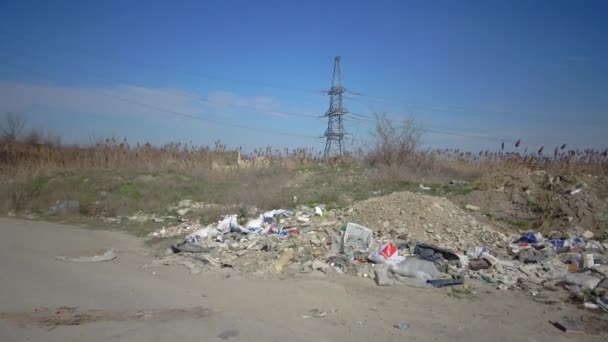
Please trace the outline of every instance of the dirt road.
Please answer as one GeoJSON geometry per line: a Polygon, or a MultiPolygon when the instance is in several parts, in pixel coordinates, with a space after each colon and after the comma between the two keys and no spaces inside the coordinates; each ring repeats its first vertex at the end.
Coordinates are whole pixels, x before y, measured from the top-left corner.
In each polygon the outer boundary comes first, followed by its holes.
{"type": "Polygon", "coordinates": [[[304,275],[299,279],[260,279],[234,272],[191,275],[184,269],[176,267],[144,268],[154,258],[141,239],[116,232],[90,230],[42,222],[0,219],[0,341],[312,341],[391,341],[398,340],[419,341],[536,341],[603,340],[607,336],[564,335],[548,323],[549,320],[580,316],[581,312],[563,304],[545,305],[534,302],[520,293],[499,291],[480,284],[473,285],[471,294],[453,296],[450,289],[426,289],[406,287],[379,287],[367,279],[337,276],[304,275]],[[116,248],[116,260],[96,263],[76,263],[54,259],[60,255],[72,256],[85,254],[104,248],[116,248]],[[326,317],[301,318],[312,309],[327,311],[326,317]],[[403,331],[393,326],[405,321],[411,326],[403,331]]]}

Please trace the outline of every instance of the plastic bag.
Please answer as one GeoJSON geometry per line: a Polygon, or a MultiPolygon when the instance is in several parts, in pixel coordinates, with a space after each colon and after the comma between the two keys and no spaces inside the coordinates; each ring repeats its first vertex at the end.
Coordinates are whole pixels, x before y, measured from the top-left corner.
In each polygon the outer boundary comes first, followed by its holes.
{"type": "Polygon", "coordinates": [[[219,232],[217,229],[212,226],[207,226],[209,227],[202,228],[188,235],[185,240],[190,243],[199,243],[210,238],[214,238],[218,236],[219,232]]]}
{"type": "Polygon", "coordinates": [[[238,216],[236,215],[226,215],[222,220],[218,222],[217,229],[218,230],[223,234],[230,232],[232,229],[236,229],[240,231],[240,226],[238,223],[238,216]]]}
{"type": "Polygon", "coordinates": [[[600,279],[586,274],[580,273],[568,273],[565,278],[565,282],[568,284],[581,286],[583,288],[592,290],[595,289],[601,280],[600,279]]]}
{"type": "Polygon", "coordinates": [[[471,247],[467,248],[465,255],[469,258],[473,259],[477,259],[480,258],[481,254],[485,252],[488,252],[488,249],[485,247],[473,246],[475,247],[471,247]]]}
{"type": "Polygon", "coordinates": [[[250,228],[254,228],[261,229],[263,224],[263,218],[256,218],[258,219],[253,219],[248,221],[245,225],[245,228],[250,229],[250,228]]]}
{"type": "Polygon", "coordinates": [[[562,262],[558,259],[553,259],[544,261],[541,265],[544,272],[543,276],[545,280],[556,280],[565,278],[568,273],[567,265],[562,262]]]}
{"type": "Polygon", "coordinates": [[[274,209],[276,210],[271,210],[264,213],[259,217],[266,221],[272,221],[273,218],[277,216],[283,216],[287,217],[291,215],[291,212],[285,209],[274,209]]]}
{"type": "Polygon", "coordinates": [[[389,266],[389,270],[393,273],[406,277],[410,277],[425,280],[435,279],[439,277],[440,273],[432,262],[424,260],[413,258],[406,258],[405,260],[397,264],[389,266]]]}
{"type": "Polygon", "coordinates": [[[518,239],[514,241],[514,243],[525,244],[535,244],[540,243],[544,241],[543,237],[541,233],[523,233],[518,239]]]}

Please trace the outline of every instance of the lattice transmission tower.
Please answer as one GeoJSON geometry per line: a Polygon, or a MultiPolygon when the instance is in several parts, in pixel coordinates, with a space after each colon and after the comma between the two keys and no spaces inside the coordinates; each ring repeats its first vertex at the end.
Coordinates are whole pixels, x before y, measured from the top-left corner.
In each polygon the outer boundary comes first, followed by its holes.
{"type": "Polygon", "coordinates": [[[336,154],[340,156],[343,152],[343,140],[346,133],[343,124],[343,116],[348,113],[347,109],[343,106],[343,93],[347,90],[342,86],[341,79],[341,73],[340,64],[341,56],[334,57],[335,58],[331,88],[326,92],[330,97],[329,110],[322,116],[328,118],[328,125],[324,135],[326,142],[324,153],[324,157],[327,158],[336,154]]]}

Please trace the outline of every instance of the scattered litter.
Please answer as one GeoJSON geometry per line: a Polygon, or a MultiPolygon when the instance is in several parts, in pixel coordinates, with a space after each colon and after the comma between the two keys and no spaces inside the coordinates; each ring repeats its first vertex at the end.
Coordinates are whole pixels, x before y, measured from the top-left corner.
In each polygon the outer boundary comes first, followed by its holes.
{"type": "Polygon", "coordinates": [[[571,320],[563,320],[561,321],[550,321],[551,325],[552,324],[557,328],[566,333],[571,333],[580,334],[584,333],[583,326],[579,323],[575,321],[571,320]]]}
{"type": "Polygon", "coordinates": [[[268,221],[281,216],[286,217],[291,215],[291,214],[288,210],[284,209],[276,209],[274,210],[268,211],[262,214],[261,217],[265,220],[263,221],[268,221]]]}
{"type": "Polygon", "coordinates": [[[319,318],[326,317],[329,313],[334,313],[338,310],[336,308],[332,308],[332,309],[325,311],[323,311],[319,309],[312,309],[305,314],[300,316],[302,317],[301,318],[307,319],[312,318],[319,318]]]}
{"type": "Polygon", "coordinates": [[[431,190],[431,188],[423,185],[424,184],[420,184],[419,187],[421,190],[427,191],[431,190]]]}
{"type": "Polygon", "coordinates": [[[261,229],[263,225],[264,221],[263,218],[257,218],[255,219],[249,220],[245,225],[246,228],[251,229],[261,229]]]}
{"type": "Polygon", "coordinates": [[[200,244],[189,242],[191,241],[184,241],[180,243],[175,245],[171,245],[171,250],[175,253],[185,252],[192,253],[197,253],[210,252],[211,248],[209,247],[204,246],[200,244]]]}
{"type": "Polygon", "coordinates": [[[473,260],[469,260],[469,265],[468,263],[469,269],[470,269],[474,271],[485,269],[489,269],[492,265],[485,259],[471,259],[473,260]]]}
{"type": "Polygon", "coordinates": [[[227,233],[233,230],[241,231],[243,229],[239,226],[238,222],[238,218],[237,215],[226,215],[222,220],[217,223],[216,229],[223,234],[227,233]]]}
{"type": "Polygon", "coordinates": [[[61,260],[65,261],[78,262],[86,263],[95,262],[109,261],[116,258],[115,252],[114,254],[114,249],[107,249],[103,254],[90,256],[68,257],[62,256],[58,256],[54,258],[57,260],[61,260]]]}
{"type": "Polygon", "coordinates": [[[305,216],[298,216],[297,219],[297,221],[301,222],[306,223],[310,222],[310,218],[305,216]]]}
{"type": "Polygon", "coordinates": [[[543,241],[543,238],[541,233],[523,233],[518,239],[514,241],[514,243],[525,244],[535,244],[539,243],[543,241]]]}
{"type": "Polygon", "coordinates": [[[399,323],[394,325],[394,327],[400,330],[406,330],[410,328],[412,326],[409,323],[405,322],[401,322],[399,323]]]}
{"type": "Polygon", "coordinates": [[[590,253],[587,253],[583,255],[583,267],[586,268],[590,268],[594,266],[595,264],[594,259],[594,255],[590,253]]]}
{"type": "Polygon", "coordinates": [[[363,226],[353,223],[349,222],[346,226],[343,236],[342,244],[341,248],[342,252],[354,251],[363,252],[367,252],[371,246],[372,242],[372,230],[363,226]]]}
{"type": "Polygon", "coordinates": [[[54,213],[63,212],[69,209],[79,209],[80,205],[80,202],[76,200],[68,200],[57,203],[57,204],[50,207],[49,210],[50,213],[54,213]]]}
{"type": "Polygon", "coordinates": [[[322,216],[323,216],[325,209],[325,207],[323,206],[317,206],[313,209],[315,210],[315,215],[322,216]]]}
{"type": "Polygon", "coordinates": [[[447,286],[460,285],[464,284],[464,279],[462,278],[457,278],[453,279],[439,279],[427,280],[427,283],[431,284],[434,287],[439,288],[447,286]]]}
{"type": "Polygon", "coordinates": [[[545,258],[545,256],[541,251],[531,248],[521,250],[517,255],[517,258],[522,262],[526,264],[533,263],[538,263],[542,262],[545,258]]]}
{"type": "Polygon", "coordinates": [[[199,243],[210,238],[214,238],[218,236],[220,232],[219,232],[217,228],[211,226],[207,226],[209,227],[202,228],[192,233],[186,237],[185,241],[192,243],[199,243]]]}
{"type": "Polygon", "coordinates": [[[378,264],[382,263],[393,264],[397,264],[405,260],[405,257],[400,255],[396,247],[390,242],[388,242],[380,247],[380,248],[377,252],[373,252],[368,256],[368,260],[374,263],[378,264]]]}
{"type": "Polygon", "coordinates": [[[217,335],[217,337],[223,340],[229,339],[229,338],[238,336],[239,334],[239,330],[233,329],[229,329],[227,330],[226,330],[217,335]]]}
{"type": "Polygon", "coordinates": [[[201,226],[198,222],[188,221],[184,221],[177,225],[170,227],[164,227],[151,233],[150,236],[153,237],[163,238],[186,235],[205,227],[201,226]]]}
{"type": "Polygon", "coordinates": [[[548,241],[550,245],[554,248],[559,250],[560,249],[565,248],[563,247],[567,246],[567,241],[564,239],[553,239],[548,241]]]}
{"type": "Polygon", "coordinates": [[[588,230],[584,232],[581,236],[587,240],[589,240],[593,238],[594,237],[594,233],[588,230]]]}
{"type": "Polygon", "coordinates": [[[608,312],[608,292],[604,293],[603,297],[599,297],[599,296],[595,298],[595,302],[598,306],[601,309],[606,312],[608,312]]]}
{"type": "Polygon", "coordinates": [[[430,244],[420,243],[415,246],[414,254],[418,255],[421,259],[425,260],[432,261],[442,258],[449,261],[460,261],[459,256],[455,253],[448,249],[432,245],[430,244]]]}
{"type": "Polygon", "coordinates": [[[409,277],[424,280],[429,280],[438,278],[440,275],[440,273],[432,262],[424,260],[413,258],[406,258],[405,260],[397,264],[389,266],[389,270],[393,273],[397,274],[404,277],[409,277]]]}
{"type": "Polygon", "coordinates": [[[471,204],[467,204],[466,206],[465,204],[465,208],[471,211],[479,211],[482,209],[479,207],[471,204]]]}
{"type": "Polygon", "coordinates": [[[585,302],[583,305],[583,307],[587,309],[591,309],[596,310],[594,309],[599,309],[599,306],[597,304],[589,302],[585,302]]]}
{"type": "Polygon", "coordinates": [[[474,246],[476,247],[471,247],[467,248],[466,252],[466,256],[472,259],[475,259],[480,258],[483,253],[488,251],[489,250],[485,247],[474,246]]]}
{"type": "Polygon", "coordinates": [[[582,273],[568,273],[565,278],[565,283],[579,286],[584,289],[592,290],[595,289],[601,280],[601,279],[597,278],[593,276],[582,273]]]}

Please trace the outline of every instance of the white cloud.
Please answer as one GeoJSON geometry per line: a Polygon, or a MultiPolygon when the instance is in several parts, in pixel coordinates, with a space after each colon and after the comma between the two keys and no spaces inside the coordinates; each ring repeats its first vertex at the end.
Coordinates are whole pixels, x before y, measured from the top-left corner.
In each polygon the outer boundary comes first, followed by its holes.
{"type": "Polygon", "coordinates": [[[0,112],[22,112],[26,113],[36,109],[48,107],[81,114],[88,114],[92,113],[103,114],[156,115],[168,115],[162,110],[189,115],[198,115],[209,113],[210,108],[221,109],[226,109],[235,107],[244,110],[252,110],[278,116],[287,115],[279,111],[279,104],[273,97],[265,96],[258,96],[246,97],[235,93],[224,91],[212,91],[205,97],[183,90],[172,88],[155,88],[125,85],[118,85],[106,87],[77,87],[23,83],[0,81],[0,112]]]}
{"type": "Polygon", "coordinates": [[[95,87],[75,87],[5,82],[0,82],[0,112],[14,111],[26,113],[40,107],[51,107],[81,114],[96,113],[127,114],[157,114],[162,113],[156,108],[178,112],[190,115],[202,114],[204,107],[194,99],[186,92],[173,89],[151,88],[121,85],[103,88],[95,87]]]}

